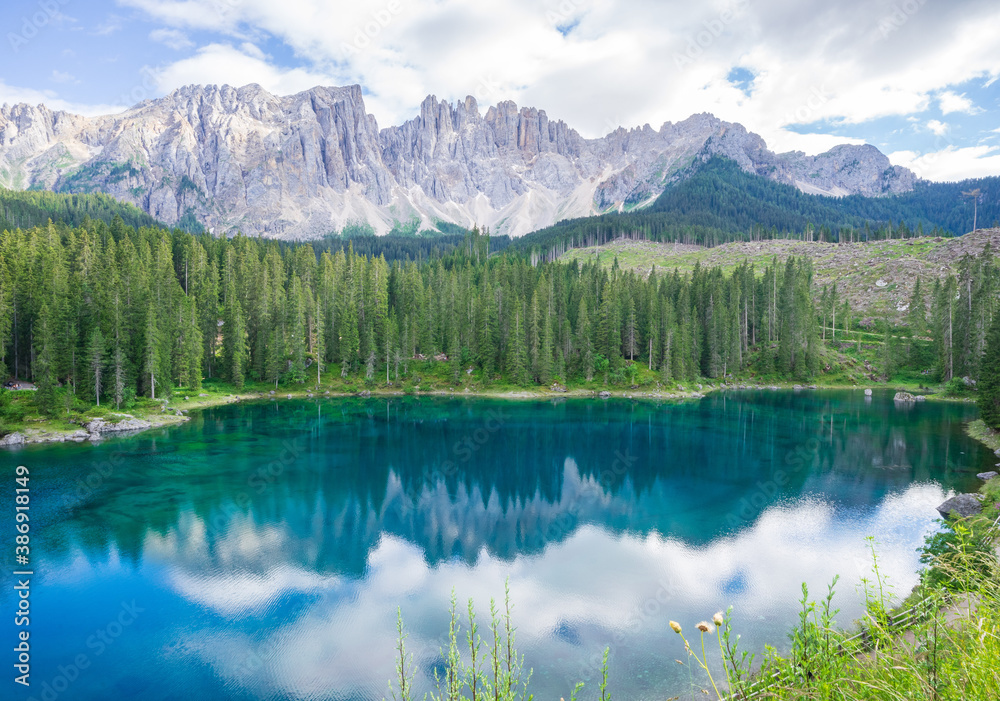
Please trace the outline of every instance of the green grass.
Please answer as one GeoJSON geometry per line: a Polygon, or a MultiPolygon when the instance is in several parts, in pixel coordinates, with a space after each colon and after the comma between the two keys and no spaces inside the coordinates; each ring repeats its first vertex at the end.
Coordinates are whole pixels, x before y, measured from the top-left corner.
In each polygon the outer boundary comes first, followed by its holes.
{"type": "MultiPolygon", "coordinates": [[[[916,276],[924,278],[926,283],[956,271],[955,266],[967,242],[963,239],[939,239],[934,236],[910,239],[838,244],[782,239],[754,242],[735,242],[709,248],[678,244],[625,240],[617,240],[604,245],[570,250],[561,259],[567,261],[592,262],[599,259],[602,266],[610,268],[616,258],[621,268],[647,275],[654,264],[661,273],[676,270],[689,275],[696,265],[711,268],[719,267],[727,274],[746,261],[751,262],[759,275],[776,258],[782,262],[792,255],[812,259],[815,273],[813,281],[817,290],[836,281],[843,299],[847,296],[855,312],[887,314],[901,318],[896,305],[909,301],[916,276]],[[882,278],[889,284],[880,288],[875,283],[882,278]]],[[[996,234],[977,233],[979,243],[996,234]]]]}
{"type": "MultiPolygon", "coordinates": [[[[1000,449],[1000,432],[987,427],[983,420],[978,419],[969,423],[966,428],[968,435],[984,444],[994,451],[1000,449]]],[[[1000,483],[996,486],[1000,490],[1000,483]]]]}

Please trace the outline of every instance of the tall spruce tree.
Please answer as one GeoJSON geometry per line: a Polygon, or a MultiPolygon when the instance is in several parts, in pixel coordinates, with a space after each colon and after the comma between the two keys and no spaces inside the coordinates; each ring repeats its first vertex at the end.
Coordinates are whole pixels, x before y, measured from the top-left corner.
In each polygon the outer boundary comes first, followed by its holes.
{"type": "Polygon", "coordinates": [[[993,318],[986,341],[986,348],[982,360],[982,370],[978,383],[978,404],[982,418],[988,427],[1000,431],[1000,313],[996,313],[993,318]]]}

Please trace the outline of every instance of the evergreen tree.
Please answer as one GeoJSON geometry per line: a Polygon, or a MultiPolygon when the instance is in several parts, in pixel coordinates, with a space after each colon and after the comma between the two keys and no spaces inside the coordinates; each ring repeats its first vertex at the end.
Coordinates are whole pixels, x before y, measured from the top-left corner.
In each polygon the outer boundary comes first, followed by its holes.
{"type": "Polygon", "coordinates": [[[514,328],[512,333],[510,358],[508,364],[508,372],[512,382],[519,385],[527,385],[529,377],[528,369],[527,342],[521,305],[517,304],[514,316],[514,328]]]}
{"type": "Polygon", "coordinates": [[[144,384],[146,391],[151,399],[156,399],[156,389],[158,385],[157,377],[161,376],[160,371],[161,367],[160,348],[162,341],[153,308],[151,304],[146,315],[146,324],[144,338],[143,363],[142,367],[144,384]]]}
{"type": "Polygon", "coordinates": [[[978,404],[981,416],[986,425],[995,430],[1000,430],[1000,313],[994,315],[986,340],[986,348],[982,361],[982,372],[978,381],[978,404]]]}
{"type": "Polygon", "coordinates": [[[116,341],[112,362],[114,402],[115,400],[116,410],[120,410],[122,402],[124,401],[126,384],[125,381],[125,360],[123,350],[120,343],[116,341]]]}
{"type": "Polygon", "coordinates": [[[581,297],[577,317],[577,336],[576,345],[580,352],[582,372],[587,382],[593,381],[595,366],[594,348],[591,333],[591,326],[587,302],[585,297],[581,297]]]}
{"type": "Polygon", "coordinates": [[[93,392],[97,406],[100,406],[100,400],[102,385],[102,380],[104,365],[105,343],[99,327],[95,327],[90,336],[87,348],[87,355],[93,392]]]}
{"type": "Polygon", "coordinates": [[[227,355],[229,366],[229,381],[238,389],[242,389],[245,381],[245,376],[248,359],[247,334],[242,309],[239,303],[235,301],[234,308],[229,317],[232,323],[229,336],[229,346],[227,355]]]}
{"type": "MultiPolygon", "coordinates": [[[[314,337],[314,363],[316,367],[316,385],[317,389],[320,387],[322,375],[325,366],[326,338],[320,302],[318,297],[313,306],[312,326],[314,337]]],[[[387,352],[387,368],[388,366],[388,349],[387,352]]],[[[387,371],[387,382],[388,380],[388,369],[387,371]]]]}
{"type": "Polygon", "coordinates": [[[56,387],[58,383],[55,367],[55,351],[56,345],[53,333],[51,316],[48,305],[43,304],[39,311],[35,325],[34,334],[36,357],[33,366],[36,389],[34,396],[34,401],[39,412],[44,415],[53,416],[56,410],[56,387]]]}

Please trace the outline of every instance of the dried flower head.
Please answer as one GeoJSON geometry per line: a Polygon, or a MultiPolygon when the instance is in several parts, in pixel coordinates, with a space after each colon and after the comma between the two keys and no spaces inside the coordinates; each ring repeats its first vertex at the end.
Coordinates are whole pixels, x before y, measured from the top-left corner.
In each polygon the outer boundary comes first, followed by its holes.
{"type": "Polygon", "coordinates": [[[696,628],[703,633],[708,632],[712,632],[711,626],[706,622],[702,621],[697,624],[696,628]]]}
{"type": "Polygon", "coordinates": [[[672,620],[668,622],[670,627],[675,633],[680,634],[682,631],[680,624],[672,620]]]}
{"type": "Polygon", "coordinates": [[[724,622],[724,617],[722,612],[717,612],[713,617],[713,621],[716,626],[721,627],[724,622]]]}

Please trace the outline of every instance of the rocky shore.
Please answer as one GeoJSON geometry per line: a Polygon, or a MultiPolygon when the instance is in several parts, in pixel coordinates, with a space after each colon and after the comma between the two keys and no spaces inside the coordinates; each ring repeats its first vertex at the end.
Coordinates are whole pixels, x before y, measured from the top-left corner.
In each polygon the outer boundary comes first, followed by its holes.
{"type": "Polygon", "coordinates": [[[156,417],[151,420],[141,419],[126,414],[118,421],[108,421],[104,419],[94,419],[87,422],[78,429],[69,431],[52,429],[36,428],[10,433],[0,438],[0,447],[13,447],[41,443],[99,441],[106,435],[124,435],[134,433],[158,426],[177,423],[178,417],[171,415],[156,417]]]}

